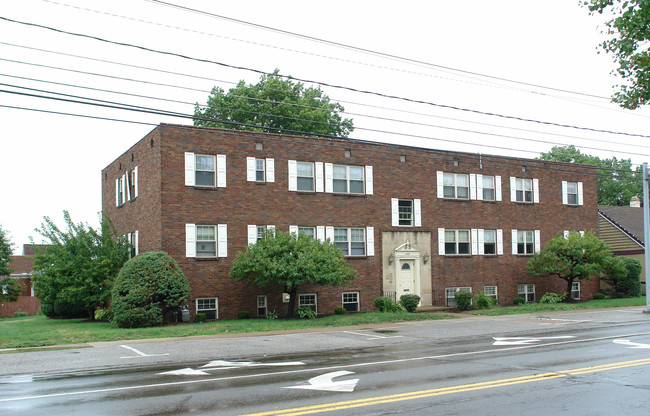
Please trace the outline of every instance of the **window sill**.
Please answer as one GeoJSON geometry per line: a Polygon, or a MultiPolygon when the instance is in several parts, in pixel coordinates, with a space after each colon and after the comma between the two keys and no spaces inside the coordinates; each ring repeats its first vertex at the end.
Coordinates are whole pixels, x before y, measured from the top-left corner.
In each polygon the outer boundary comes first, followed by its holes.
{"type": "Polygon", "coordinates": [[[362,256],[345,256],[344,254],[344,258],[347,260],[359,260],[366,259],[373,256],[364,255],[362,256]]]}
{"type": "Polygon", "coordinates": [[[443,198],[445,197],[436,199],[446,201],[453,202],[468,202],[472,201],[471,199],[467,198],[443,198]]]}
{"type": "Polygon", "coordinates": [[[353,193],[339,193],[333,192],[329,193],[325,192],[328,194],[330,194],[334,196],[343,197],[365,197],[369,196],[367,194],[353,193]]]}
{"type": "Polygon", "coordinates": [[[219,257],[215,257],[217,256],[213,257],[195,257],[193,258],[197,261],[215,261],[219,259],[219,257]]]}
{"type": "Polygon", "coordinates": [[[473,256],[474,255],[468,254],[444,254],[443,257],[452,258],[469,258],[473,256]]]}

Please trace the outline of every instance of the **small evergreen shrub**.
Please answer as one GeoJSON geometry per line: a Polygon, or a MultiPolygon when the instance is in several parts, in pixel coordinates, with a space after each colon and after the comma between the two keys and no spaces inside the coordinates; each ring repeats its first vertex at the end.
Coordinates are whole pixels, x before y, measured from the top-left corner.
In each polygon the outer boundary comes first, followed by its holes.
{"type": "Polygon", "coordinates": [[[114,317],[114,312],[110,309],[97,309],[95,312],[95,320],[105,322],[110,322],[112,321],[114,317]]]}
{"type": "Polygon", "coordinates": [[[340,315],[346,314],[347,312],[347,310],[345,308],[341,307],[336,307],[335,310],[335,314],[340,315]]]}
{"type": "Polygon", "coordinates": [[[200,323],[204,322],[206,317],[205,313],[196,313],[194,316],[194,321],[200,323]]]}
{"type": "Polygon", "coordinates": [[[513,300],[513,304],[517,305],[521,305],[525,304],[525,299],[522,297],[515,297],[513,300]]]}
{"type": "Polygon", "coordinates": [[[276,312],[274,311],[270,312],[268,312],[265,318],[266,319],[273,320],[278,319],[278,316],[276,312]]]}
{"type": "Polygon", "coordinates": [[[566,293],[560,294],[550,292],[546,292],[540,299],[540,303],[549,304],[555,304],[563,301],[566,297],[566,293]]]}
{"type": "Polygon", "coordinates": [[[472,293],[464,290],[460,290],[455,292],[456,307],[461,310],[469,310],[472,305],[472,293]]]}
{"type": "Polygon", "coordinates": [[[15,312],[14,313],[14,318],[28,317],[28,313],[27,312],[17,311],[15,312]]]}
{"type": "Polygon", "coordinates": [[[295,316],[296,316],[301,319],[315,319],[316,317],[316,312],[314,311],[309,307],[305,306],[302,306],[295,309],[295,316]]]}
{"type": "Polygon", "coordinates": [[[399,302],[406,311],[410,313],[414,313],[415,312],[420,301],[420,296],[413,294],[406,294],[401,296],[399,302]]]}
{"type": "Polygon", "coordinates": [[[163,324],[165,315],[177,310],[180,306],[181,302],[189,298],[189,282],[174,259],[164,252],[148,252],[139,255],[129,260],[124,266],[116,278],[112,292],[112,301],[111,305],[114,313],[114,321],[119,327],[130,328],[156,326],[163,324]]]}
{"type": "Polygon", "coordinates": [[[387,297],[379,297],[374,300],[376,306],[380,312],[389,313],[393,313],[400,312],[404,310],[402,306],[398,303],[387,297]]]}
{"type": "Polygon", "coordinates": [[[496,299],[491,297],[489,297],[483,292],[479,292],[475,297],[474,304],[477,309],[488,309],[495,305],[496,303],[496,299]]]}
{"type": "Polygon", "coordinates": [[[606,297],[606,295],[602,293],[596,292],[598,293],[594,293],[593,298],[593,299],[598,300],[605,299],[606,297]]]}
{"type": "Polygon", "coordinates": [[[248,311],[239,311],[237,314],[238,319],[249,319],[250,317],[250,312],[248,311]]]}

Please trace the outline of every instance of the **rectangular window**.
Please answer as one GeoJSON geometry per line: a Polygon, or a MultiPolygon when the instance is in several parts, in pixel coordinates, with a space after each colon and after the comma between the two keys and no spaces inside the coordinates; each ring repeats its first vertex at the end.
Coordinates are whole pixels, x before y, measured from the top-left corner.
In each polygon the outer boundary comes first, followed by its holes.
{"type": "Polygon", "coordinates": [[[196,154],[195,157],[195,186],[203,186],[214,187],[216,184],[216,157],[213,155],[200,155],[196,154]]]}
{"type": "Polygon", "coordinates": [[[341,249],[345,256],[363,256],[366,254],[365,243],[365,228],[334,228],[334,242],[336,247],[341,249]]]}
{"type": "Polygon", "coordinates": [[[216,257],[216,226],[196,225],[196,257],[216,257]]]}
{"type": "Polygon", "coordinates": [[[124,196],[125,188],[125,182],[124,184],[125,176],[123,175],[116,180],[116,206],[121,206],[125,201],[125,194],[124,196]]]}
{"type": "Polygon", "coordinates": [[[493,176],[482,175],[482,194],[483,200],[490,201],[496,201],[496,188],[495,177],[493,176]]]}
{"type": "Polygon", "coordinates": [[[461,199],[469,199],[469,182],[468,175],[464,174],[444,173],[443,180],[443,192],[444,198],[461,199]]]}
{"type": "Polygon", "coordinates": [[[257,316],[266,316],[267,314],[267,296],[265,295],[260,295],[258,296],[257,297],[257,316]]]}
{"type": "Polygon", "coordinates": [[[138,231],[136,231],[127,234],[127,240],[130,246],[129,257],[130,258],[136,257],[138,254],[138,231]]]}
{"type": "Polygon", "coordinates": [[[567,182],[567,204],[570,205],[578,205],[578,183],[576,182],[567,182]]]}
{"type": "Polygon", "coordinates": [[[533,202],[533,179],[528,179],[516,178],[516,196],[515,198],[516,202],[533,202]]]}
{"type": "Polygon", "coordinates": [[[484,294],[488,297],[492,298],[496,300],[497,298],[497,286],[484,286],[484,294]]]}
{"type": "Polygon", "coordinates": [[[493,255],[497,253],[496,249],[497,244],[496,239],[496,230],[483,230],[483,254],[489,255],[493,255]]]}
{"type": "Polygon", "coordinates": [[[318,313],[317,308],[317,295],[315,294],[299,294],[298,297],[298,307],[308,307],[314,311],[316,313],[318,313]]]}
{"type": "Polygon", "coordinates": [[[463,255],[470,254],[470,230],[451,230],[445,229],[445,255],[463,255]]]}
{"type": "Polygon", "coordinates": [[[265,180],[265,174],[266,170],[265,163],[265,159],[257,158],[255,160],[255,180],[259,182],[264,182],[265,180]]]}
{"type": "Polygon", "coordinates": [[[455,293],[462,290],[463,291],[471,292],[471,287],[450,287],[452,288],[447,288],[445,289],[446,299],[446,306],[457,306],[456,304],[455,293]]]}
{"type": "Polygon", "coordinates": [[[519,230],[517,233],[517,254],[534,254],[534,231],[523,231],[519,230]]]}
{"type": "Polygon", "coordinates": [[[348,312],[359,312],[359,292],[344,292],[342,295],[342,304],[344,309],[348,312]]]}
{"type": "Polygon", "coordinates": [[[573,282],[572,284],[571,295],[571,299],[578,300],[580,300],[580,282],[573,282]]]}
{"type": "Polygon", "coordinates": [[[518,296],[524,298],[526,303],[530,303],[535,302],[535,285],[533,284],[518,284],[518,296]]]}
{"type": "Polygon", "coordinates": [[[400,226],[413,226],[413,200],[398,200],[398,218],[400,226]]]}
{"type": "Polygon", "coordinates": [[[205,320],[214,320],[218,319],[218,313],[217,308],[218,302],[216,297],[214,298],[196,298],[196,313],[205,313],[205,320]]]}
{"type": "Polygon", "coordinates": [[[256,235],[257,233],[256,241],[258,241],[262,240],[267,229],[267,227],[265,226],[256,226],[256,235]]]}
{"type": "Polygon", "coordinates": [[[314,191],[314,164],[310,162],[297,162],[297,191],[314,191]]]}
{"type": "Polygon", "coordinates": [[[364,167],[357,166],[333,165],[333,192],[340,193],[364,194],[364,167]]]}
{"type": "Polygon", "coordinates": [[[315,231],[314,227],[298,227],[298,232],[299,234],[303,234],[307,236],[312,240],[314,240],[315,236],[315,231]]]}

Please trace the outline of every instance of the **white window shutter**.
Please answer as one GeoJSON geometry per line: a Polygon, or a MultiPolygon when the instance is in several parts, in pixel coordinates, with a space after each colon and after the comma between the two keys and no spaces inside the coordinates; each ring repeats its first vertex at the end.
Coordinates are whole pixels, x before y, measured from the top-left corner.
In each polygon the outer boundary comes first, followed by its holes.
{"type": "Polygon", "coordinates": [[[217,155],[217,187],[226,187],[227,182],[226,177],[226,155],[217,155]]]}
{"type": "Polygon", "coordinates": [[[533,178],[533,201],[534,203],[538,203],[540,202],[539,197],[539,181],[536,177],[534,180],[533,178]]]}
{"type": "Polygon", "coordinates": [[[299,229],[297,225],[290,225],[289,228],[289,233],[291,234],[295,234],[293,235],[298,236],[299,232],[299,229]]]}
{"type": "Polygon", "coordinates": [[[444,198],[443,181],[443,172],[441,171],[437,171],[437,198],[444,198]]]}
{"type": "Polygon", "coordinates": [[[583,205],[583,183],[581,182],[577,182],[578,201],[578,205],[583,205]]]}
{"type": "Polygon", "coordinates": [[[131,174],[127,169],[127,171],[124,176],[125,180],[125,183],[126,197],[125,201],[129,201],[132,199],[131,196],[130,188],[131,180],[131,174]]]}
{"type": "Polygon", "coordinates": [[[478,250],[478,254],[480,255],[484,255],[484,229],[479,229],[477,230],[478,250]]]}
{"type": "Polygon", "coordinates": [[[579,231],[580,236],[583,237],[584,237],[585,233],[585,231],[579,231]]]}
{"type": "Polygon", "coordinates": [[[495,176],[495,187],[496,197],[496,201],[502,201],[502,193],[501,180],[501,176],[495,176]]]}
{"type": "Polygon", "coordinates": [[[196,228],[195,224],[186,224],[186,257],[196,257],[196,228]]]}
{"type": "Polygon", "coordinates": [[[255,225],[248,225],[247,230],[249,231],[247,232],[248,238],[248,244],[255,244],[257,241],[257,226],[255,225]]]}
{"type": "Polygon", "coordinates": [[[137,229],[134,233],[132,245],[134,246],[136,257],[139,253],[139,234],[137,229]]]}
{"type": "Polygon", "coordinates": [[[483,193],[482,174],[476,174],[476,199],[479,200],[483,200],[483,193]]]}
{"type": "Polygon", "coordinates": [[[374,191],[373,166],[365,166],[365,172],[366,176],[365,181],[366,188],[365,190],[367,195],[372,195],[374,191]]]}
{"type": "Polygon", "coordinates": [[[477,255],[478,253],[478,230],[476,229],[471,229],[471,254],[473,255],[477,255]]]}
{"type": "Polygon", "coordinates": [[[218,257],[227,257],[227,224],[217,224],[217,245],[218,257]]]}
{"type": "Polygon", "coordinates": [[[266,181],[269,182],[275,182],[275,178],[274,159],[272,158],[266,158],[266,164],[265,162],[266,168],[266,181]]]}
{"type": "Polygon", "coordinates": [[[122,204],[124,204],[125,200],[125,196],[127,195],[126,190],[127,189],[126,184],[126,180],[127,174],[123,174],[122,177],[121,185],[122,193],[122,204]]]}
{"type": "Polygon", "coordinates": [[[247,181],[255,181],[256,179],[256,161],[254,157],[247,157],[246,159],[247,165],[246,163],[247,169],[247,181]]]}
{"type": "Polygon", "coordinates": [[[511,200],[512,202],[516,202],[516,178],[514,177],[510,177],[510,184],[511,200]]]}
{"type": "Polygon", "coordinates": [[[541,241],[540,234],[540,230],[535,230],[534,233],[534,246],[535,244],[534,251],[535,253],[540,252],[541,248],[541,241]]]}
{"type": "Polygon", "coordinates": [[[323,182],[323,175],[324,177],[323,168],[323,162],[315,162],[315,173],[316,187],[315,185],[316,192],[322,192],[324,191],[323,182]]]}
{"type": "Polygon", "coordinates": [[[333,164],[331,163],[326,163],[324,164],[325,168],[325,192],[330,193],[334,192],[333,191],[333,164]]]}
{"type": "Polygon", "coordinates": [[[398,209],[398,199],[396,198],[391,198],[391,212],[392,226],[397,226],[399,225],[398,214],[399,216],[398,209]]]}
{"type": "Polygon", "coordinates": [[[374,256],[375,254],[374,239],[374,227],[367,227],[366,230],[367,254],[366,252],[367,256],[374,256]]]}
{"type": "Polygon", "coordinates": [[[567,181],[562,181],[562,203],[566,205],[567,203],[568,205],[568,186],[567,181]]]}
{"type": "Polygon", "coordinates": [[[498,229],[496,230],[497,244],[497,254],[499,255],[503,255],[503,231],[502,229],[498,229]]]}
{"type": "Polygon", "coordinates": [[[477,196],[476,175],[475,174],[471,174],[469,175],[470,189],[470,199],[473,200],[477,200],[477,196]]]}
{"type": "Polygon", "coordinates": [[[421,200],[419,199],[414,199],[413,204],[414,202],[414,226],[418,227],[422,227],[421,216],[421,200]]]}
{"type": "Polygon", "coordinates": [[[275,235],[275,227],[276,229],[275,225],[267,225],[266,228],[267,231],[271,231],[271,233],[272,233],[274,237],[275,235]]]}
{"type": "Polygon", "coordinates": [[[133,176],[134,176],[133,180],[134,184],[134,193],[133,198],[137,198],[138,196],[138,166],[136,166],[133,172],[134,172],[133,176]]]}
{"type": "Polygon", "coordinates": [[[443,228],[438,228],[438,252],[441,256],[445,254],[445,229],[443,228]]]}
{"type": "Polygon", "coordinates": [[[117,178],[115,184],[116,182],[116,188],[115,186],[116,192],[115,191],[116,198],[116,207],[120,205],[119,202],[119,193],[120,189],[119,178],[117,178]]]}
{"type": "Polygon", "coordinates": [[[288,190],[291,191],[296,191],[297,189],[297,162],[294,160],[289,160],[288,163],[288,190]]]}
{"type": "Polygon", "coordinates": [[[317,226],[316,228],[317,238],[319,241],[323,242],[326,240],[325,233],[325,227],[323,226],[317,226]]]}
{"type": "Polygon", "coordinates": [[[326,226],[325,228],[326,232],[325,237],[326,235],[326,239],[333,243],[334,243],[334,227],[330,226],[326,226]]]}
{"type": "Polygon", "coordinates": [[[195,157],[194,153],[185,152],[185,186],[195,186],[195,157]]]}
{"type": "Polygon", "coordinates": [[[517,231],[518,230],[514,229],[512,231],[512,254],[515,255],[517,254],[517,231]]]}

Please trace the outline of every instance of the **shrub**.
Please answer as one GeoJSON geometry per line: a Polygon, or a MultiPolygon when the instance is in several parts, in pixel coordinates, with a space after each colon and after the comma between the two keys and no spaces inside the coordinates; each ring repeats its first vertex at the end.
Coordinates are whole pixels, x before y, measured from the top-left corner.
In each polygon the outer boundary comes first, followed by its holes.
{"type": "Polygon", "coordinates": [[[475,298],[474,304],[477,309],[488,309],[495,305],[496,303],[496,299],[491,297],[489,297],[483,292],[478,292],[475,298]]]}
{"type": "Polygon", "coordinates": [[[540,303],[549,304],[555,304],[563,301],[566,297],[566,293],[560,294],[549,292],[548,292],[541,296],[540,303]]]}
{"type": "Polygon", "coordinates": [[[270,312],[268,312],[265,318],[271,320],[279,319],[278,318],[278,316],[276,312],[274,311],[270,312]]]}
{"type": "Polygon", "coordinates": [[[28,313],[27,312],[17,311],[15,312],[14,313],[14,318],[28,317],[28,313]]]}
{"type": "Polygon", "coordinates": [[[420,296],[413,294],[406,294],[401,296],[399,302],[404,308],[407,312],[411,313],[415,312],[420,301],[420,296]]]}
{"type": "Polygon", "coordinates": [[[97,309],[95,312],[95,320],[107,322],[111,322],[114,318],[114,314],[112,310],[110,309],[97,309]]]}
{"type": "Polygon", "coordinates": [[[250,317],[250,312],[248,311],[240,311],[236,313],[238,314],[237,315],[238,319],[249,319],[250,317]]]}
{"type": "Polygon", "coordinates": [[[295,309],[295,316],[296,316],[301,319],[315,319],[316,317],[316,312],[314,311],[309,307],[305,306],[302,306],[295,309]]]}
{"type": "Polygon", "coordinates": [[[463,290],[455,291],[456,306],[461,310],[469,310],[472,305],[472,293],[468,291],[463,290]]]}
{"type": "Polygon", "coordinates": [[[339,315],[346,314],[347,312],[347,310],[345,308],[341,307],[336,307],[335,310],[335,314],[339,315]]]}
{"type": "Polygon", "coordinates": [[[128,328],[153,326],[160,325],[164,322],[163,318],[168,312],[178,310],[181,302],[189,298],[189,285],[187,279],[174,259],[164,252],[147,252],[139,255],[129,260],[124,266],[118,275],[112,291],[112,307],[114,314],[114,321],[119,327],[128,328]]]}
{"type": "Polygon", "coordinates": [[[200,323],[204,322],[206,317],[205,313],[196,313],[194,316],[194,321],[200,323]]]}
{"type": "Polygon", "coordinates": [[[515,297],[513,300],[513,304],[517,305],[521,305],[525,304],[525,299],[522,297],[515,297]]]}
{"type": "Polygon", "coordinates": [[[596,292],[598,293],[594,293],[593,298],[593,299],[598,300],[607,298],[606,297],[606,295],[602,293],[596,292]]]}
{"type": "Polygon", "coordinates": [[[387,297],[379,297],[374,300],[376,306],[380,312],[389,313],[394,313],[398,312],[403,311],[403,306],[398,303],[387,297]]]}

